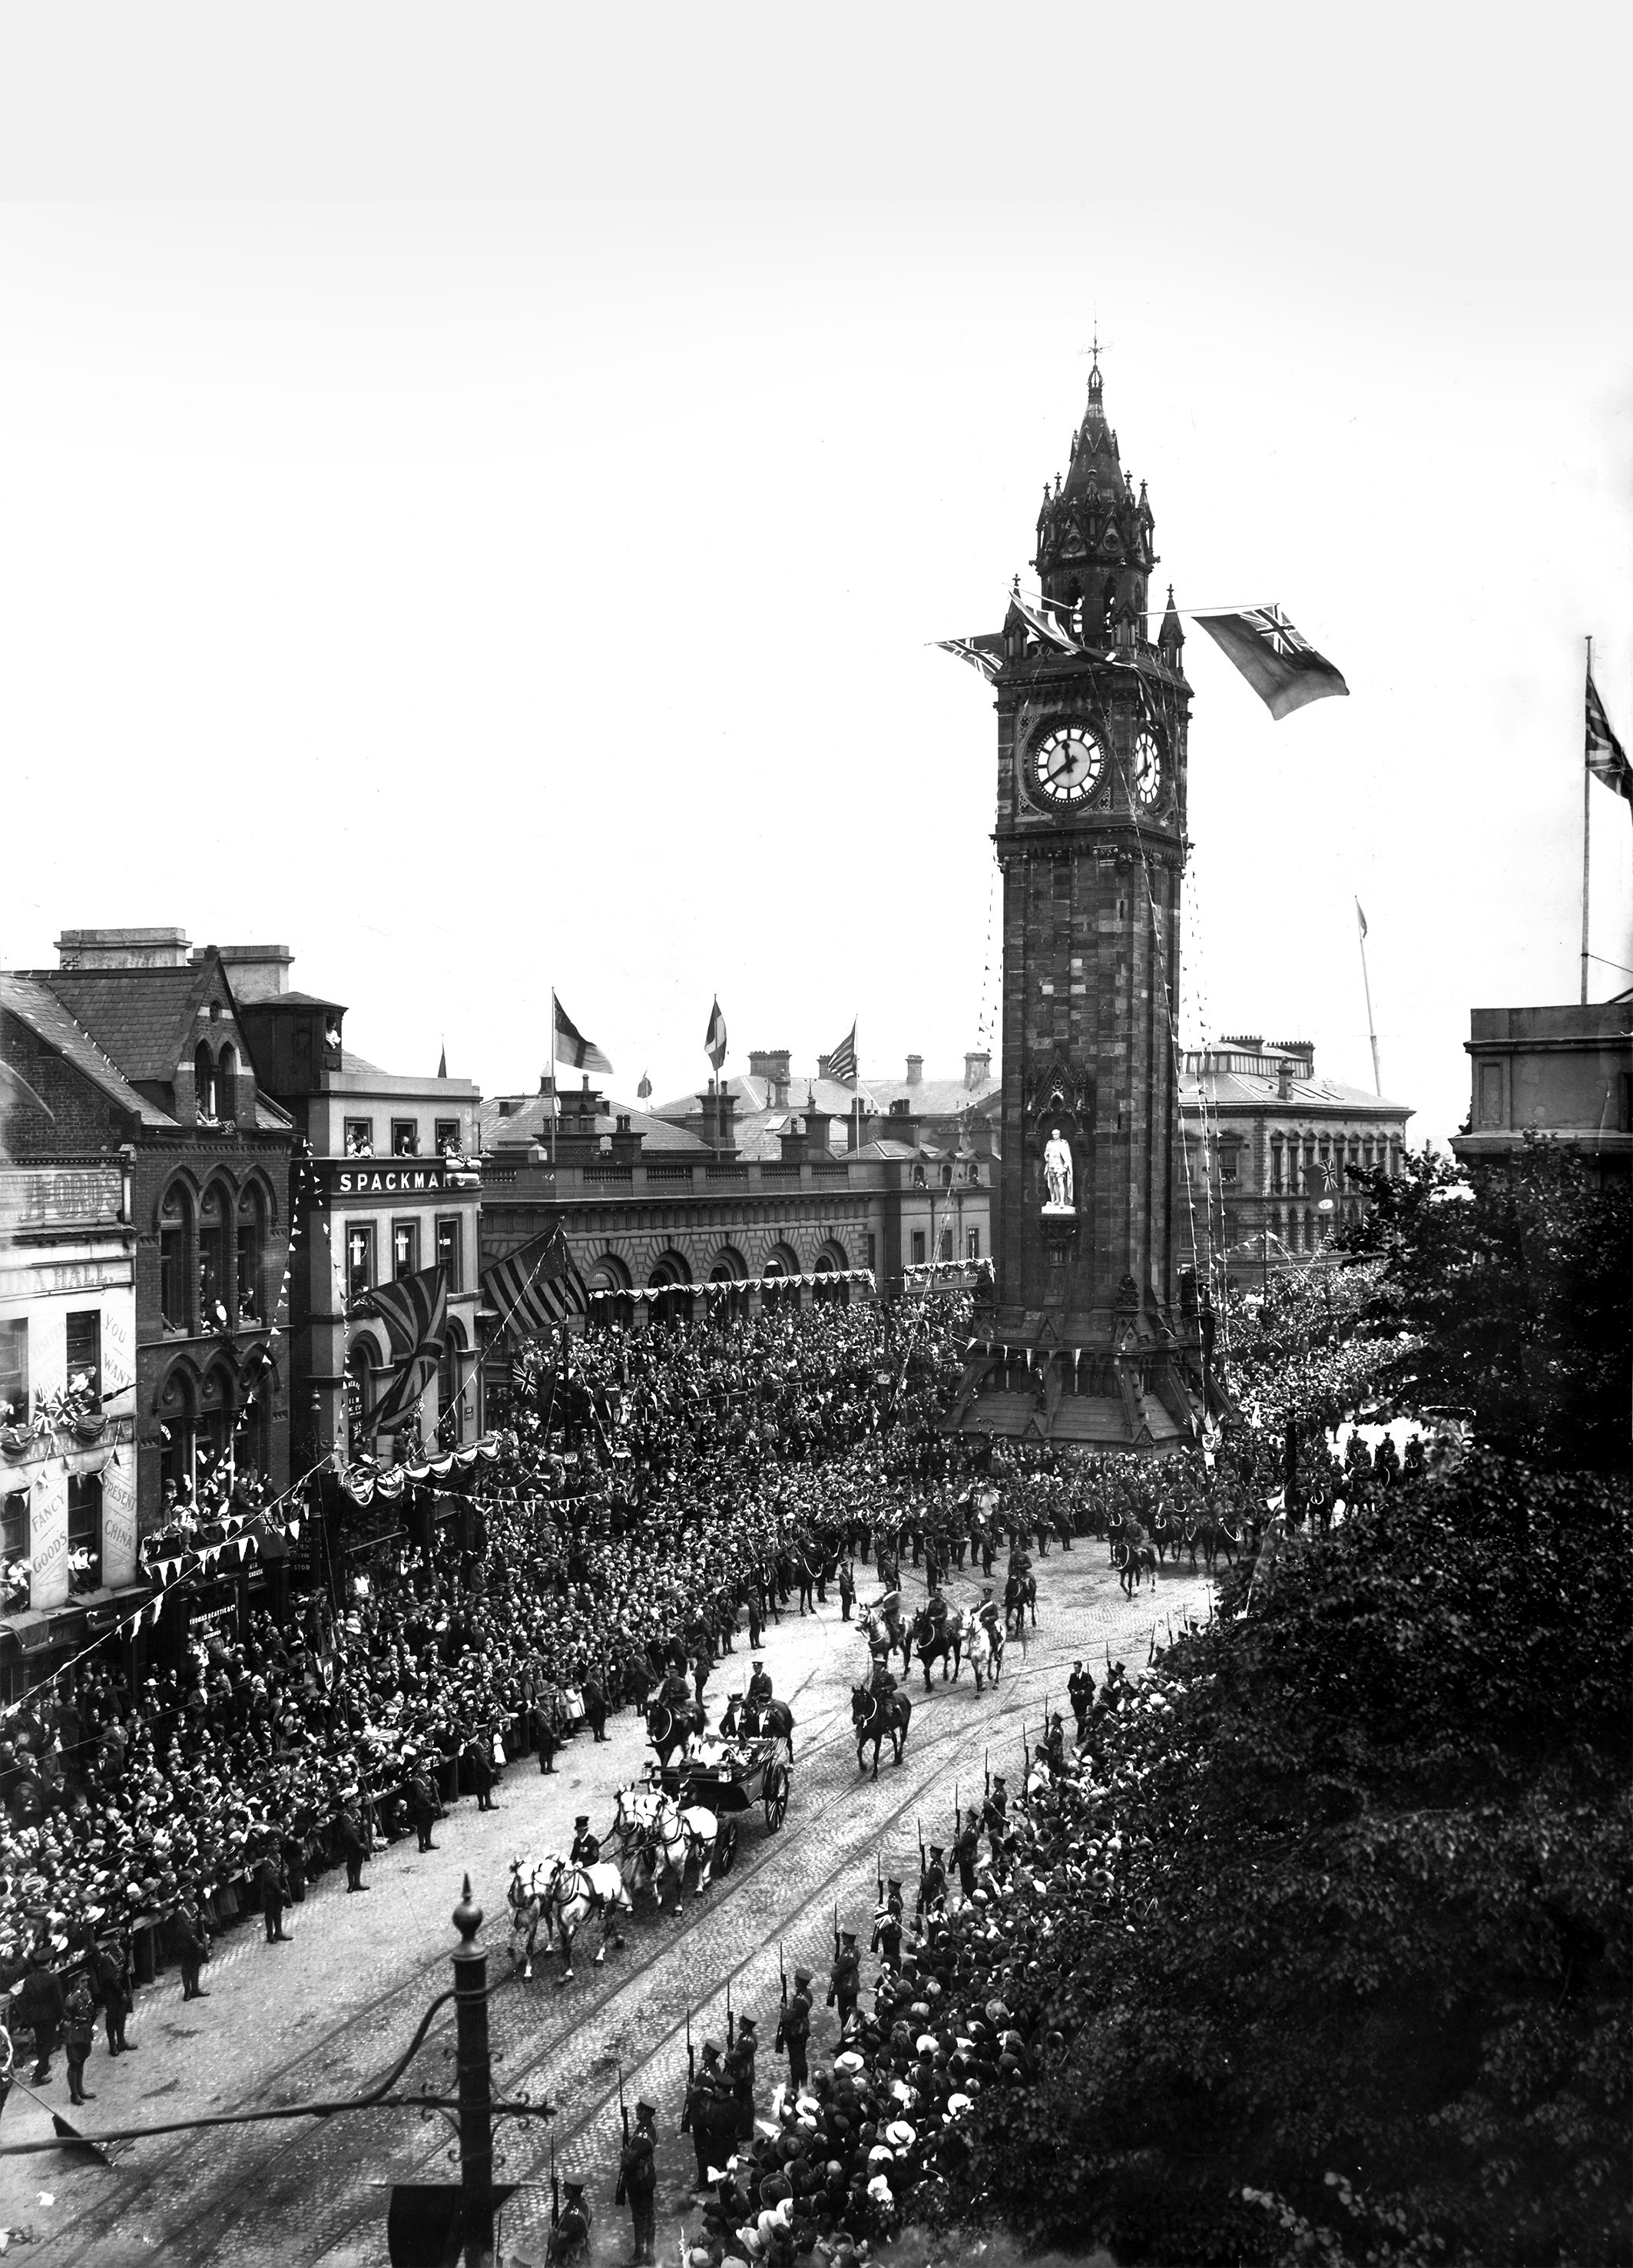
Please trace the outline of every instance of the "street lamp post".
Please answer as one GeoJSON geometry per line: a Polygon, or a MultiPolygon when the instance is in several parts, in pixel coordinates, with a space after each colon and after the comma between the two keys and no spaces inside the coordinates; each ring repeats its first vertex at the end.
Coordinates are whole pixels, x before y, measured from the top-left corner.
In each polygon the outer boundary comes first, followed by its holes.
{"type": "Polygon", "coordinates": [[[462,1941],[453,1955],[462,2215],[465,2268],[492,2268],[494,2239],[492,2106],[486,1952],[474,1942],[482,1920],[482,1910],[474,1904],[468,1874],[465,1877],[462,1896],[451,1917],[462,1941]]]}

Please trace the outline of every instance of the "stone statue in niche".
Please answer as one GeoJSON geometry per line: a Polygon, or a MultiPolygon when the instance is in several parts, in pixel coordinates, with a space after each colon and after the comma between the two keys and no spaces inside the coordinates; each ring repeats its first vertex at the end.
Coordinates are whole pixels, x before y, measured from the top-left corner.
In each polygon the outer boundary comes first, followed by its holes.
{"type": "Polygon", "coordinates": [[[1069,1212],[1073,1211],[1073,1166],[1070,1150],[1057,1127],[1054,1127],[1044,1150],[1043,1164],[1048,1195],[1044,1212],[1069,1212]]]}

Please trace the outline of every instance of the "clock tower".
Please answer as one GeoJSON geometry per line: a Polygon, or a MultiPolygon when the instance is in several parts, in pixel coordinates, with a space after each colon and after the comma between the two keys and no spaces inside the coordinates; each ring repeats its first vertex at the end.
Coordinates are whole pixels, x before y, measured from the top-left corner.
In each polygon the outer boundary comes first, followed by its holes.
{"type": "Polygon", "coordinates": [[[1013,595],[1002,632],[973,642],[993,681],[997,714],[997,850],[1004,886],[1002,1160],[995,1198],[996,1296],[981,1314],[953,1423],[960,1428],[1115,1450],[1162,1451],[1196,1439],[1203,1403],[1203,1345],[1192,1280],[1178,1278],[1183,1188],[1175,1046],[1186,815],[1188,689],[1172,593],[1154,641],[1148,637],[1154,521],[1145,491],[1123,473],[1096,358],[1066,480],[1046,486],[1036,533],[1040,602],[1013,595]]]}

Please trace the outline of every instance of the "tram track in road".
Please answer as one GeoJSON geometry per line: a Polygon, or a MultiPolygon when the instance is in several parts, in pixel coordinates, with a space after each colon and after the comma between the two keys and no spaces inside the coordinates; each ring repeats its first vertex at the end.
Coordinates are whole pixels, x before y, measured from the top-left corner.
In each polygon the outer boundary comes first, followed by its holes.
{"type": "MultiPolygon", "coordinates": [[[[792,1949],[820,1936],[826,1948],[828,1901],[926,1802],[950,1755],[963,1748],[995,1747],[1037,1709],[1040,1686],[1063,1694],[1064,1665],[1045,1626],[1042,1659],[1010,1662],[992,1699],[937,1709],[932,1730],[916,1711],[903,1763],[912,1785],[891,1800],[894,1769],[886,1761],[880,1781],[812,1766],[854,1743],[848,1688],[855,1681],[842,1648],[827,1648],[786,1697],[796,1703],[818,1679],[841,1678],[845,1696],[795,1733],[794,1799],[784,1830],[755,1838],[725,1880],[655,1929],[643,1918],[634,1971],[623,1964],[547,1998],[505,1975],[504,1938],[491,1941],[496,2092],[510,2099],[544,2078],[552,2098],[576,2105],[570,2122],[553,2124],[558,2154],[595,2139],[598,2158],[615,2139],[617,2088],[607,2080],[614,2051],[624,2045],[626,2089],[664,2059],[678,2058],[688,2002],[699,2032],[782,1938],[792,1949]],[[818,1838],[840,1813],[835,1841],[773,1899],[769,1917],[753,1914],[757,1896],[806,1838],[818,1838]],[[854,1808],[839,1800],[855,1790],[863,1797],[854,1808]]],[[[164,2257],[195,2268],[239,2257],[261,2258],[252,2220],[291,2232],[282,2257],[316,2261],[331,2256],[383,2212],[378,2182],[362,2187],[364,2166],[390,2180],[436,2177],[449,2139],[440,2124],[429,2141],[403,2128],[401,2112],[372,2111],[299,2127],[232,2129],[220,2179],[194,2209],[165,2215],[166,2191],[185,2191],[188,2138],[129,2176],[77,2243],[72,2225],[51,2243],[50,2260],[69,2268],[102,2257],[109,2234],[154,2213],[164,2257]]],[[[261,2103],[309,2092],[359,2093],[390,2058],[445,1977],[445,1948],[416,1963],[408,1977],[371,1996],[279,2066],[249,2098],[261,2103]],[[378,2040],[367,2073],[357,2071],[357,2047],[378,2040]],[[342,2081],[313,2085],[338,2064],[350,2065],[342,2081]]],[[[452,2015],[429,2036],[420,2069],[431,2073],[452,2055],[452,2015]]],[[[548,2143],[525,2126],[517,2156],[526,2158],[525,2179],[548,2161],[548,2143]]],[[[969,1693],[968,1685],[936,1680],[942,1691],[969,1693]]]]}
{"type": "MultiPolygon", "coordinates": [[[[496,2093],[513,2100],[539,2076],[549,2081],[543,2091],[554,2100],[589,2101],[569,2123],[551,2121],[550,2133],[558,2160],[602,2125],[607,2154],[614,2147],[618,2083],[606,2084],[605,2073],[614,2060],[604,2021],[627,1994],[636,1993],[649,2008],[674,1999],[674,1987],[652,1973],[673,1963],[686,1944],[718,1918],[719,1907],[746,1893],[785,1851],[785,1830],[726,1879],[727,1898],[695,1907],[680,1930],[669,1932],[638,1974],[610,1976],[591,1997],[555,2000],[568,2019],[519,2066],[496,2061],[496,2093]],[[564,2058],[581,2071],[561,2071],[564,2058]]],[[[827,1942],[827,1904],[837,1882],[874,1856],[901,1819],[921,1811],[938,1771],[921,1771],[901,1799],[864,1820],[864,1830],[814,1881],[802,1882],[769,1926],[756,1926],[748,1950],[723,1968],[716,1964],[702,1992],[683,1994],[698,2042],[705,2036],[711,2013],[723,2015],[727,1992],[768,1958],[771,1942],[794,1943],[817,1930],[827,1942]]],[[[688,2016],[667,2014],[657,2038],[644,2042],[623,2067],[626,2098],[658,2059],[683,2042],[688,2016]]],[[[324,2247],[312,2257],[326,2258],[378,2212],[378,2197],[358,2197],[326,2225],[324,2247]]],[[[908,1746],[903,1763],[941,1759],[967,1742],[968,1720],[908,1746]]],[[[527,2183],[548,2167],[552,2143],[547,2139],[504,2169],[505,2178],[527,2183]]],[[[430,2178],[447,2148],[442,2134],[398,2176],[404,2180],[430,2178]]],[[[1014,1684],[1060,1673],[1051,1661],[1015,1672],[1014,1684]]],[[[1025,1715],[1021,1698],[1011,1705],[1002,1701],[993,1716],[1010,1727],[1025,1715]]],[[[890,1778],[858,1780],[828,1788],[829,1799],[848,1786],[889,1790],[890,1778]]],[[[202,2264],[216,2254],[176,2252],[175,2257],[202,2264]]],[[[841,1736],[836,1730],[820,1743],[832,1749],[841,1736]]]]}

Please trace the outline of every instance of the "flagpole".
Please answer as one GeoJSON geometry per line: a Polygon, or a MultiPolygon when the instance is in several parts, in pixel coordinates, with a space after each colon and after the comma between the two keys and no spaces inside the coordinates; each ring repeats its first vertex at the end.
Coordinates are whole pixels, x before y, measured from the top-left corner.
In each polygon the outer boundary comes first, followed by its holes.
{"type": "MultiPolygon", "coordinates": [[[[1589,910],[1592,773],[1585,739],[1583,771],[1584,778],[1583,847],[1581,906],[1580,1005],[1585,1006],[1588,1001],[1589,950],[1589,910]]],[[[1586,656],[1585,666],[1587,684],[1592,682],[1592,634],[1585,637],[1586,656]]]]}
{"type": "Polygon", "coordinates": [[[1357,899],[1357,905],[1359,946],[1369,1030],[1369,1038],[1374,1073],[1375,1094],[1381,1099],[1382,1093],[1378,1041],[1371,995],[1365,949],[1366,930],[1357,899]]]}

